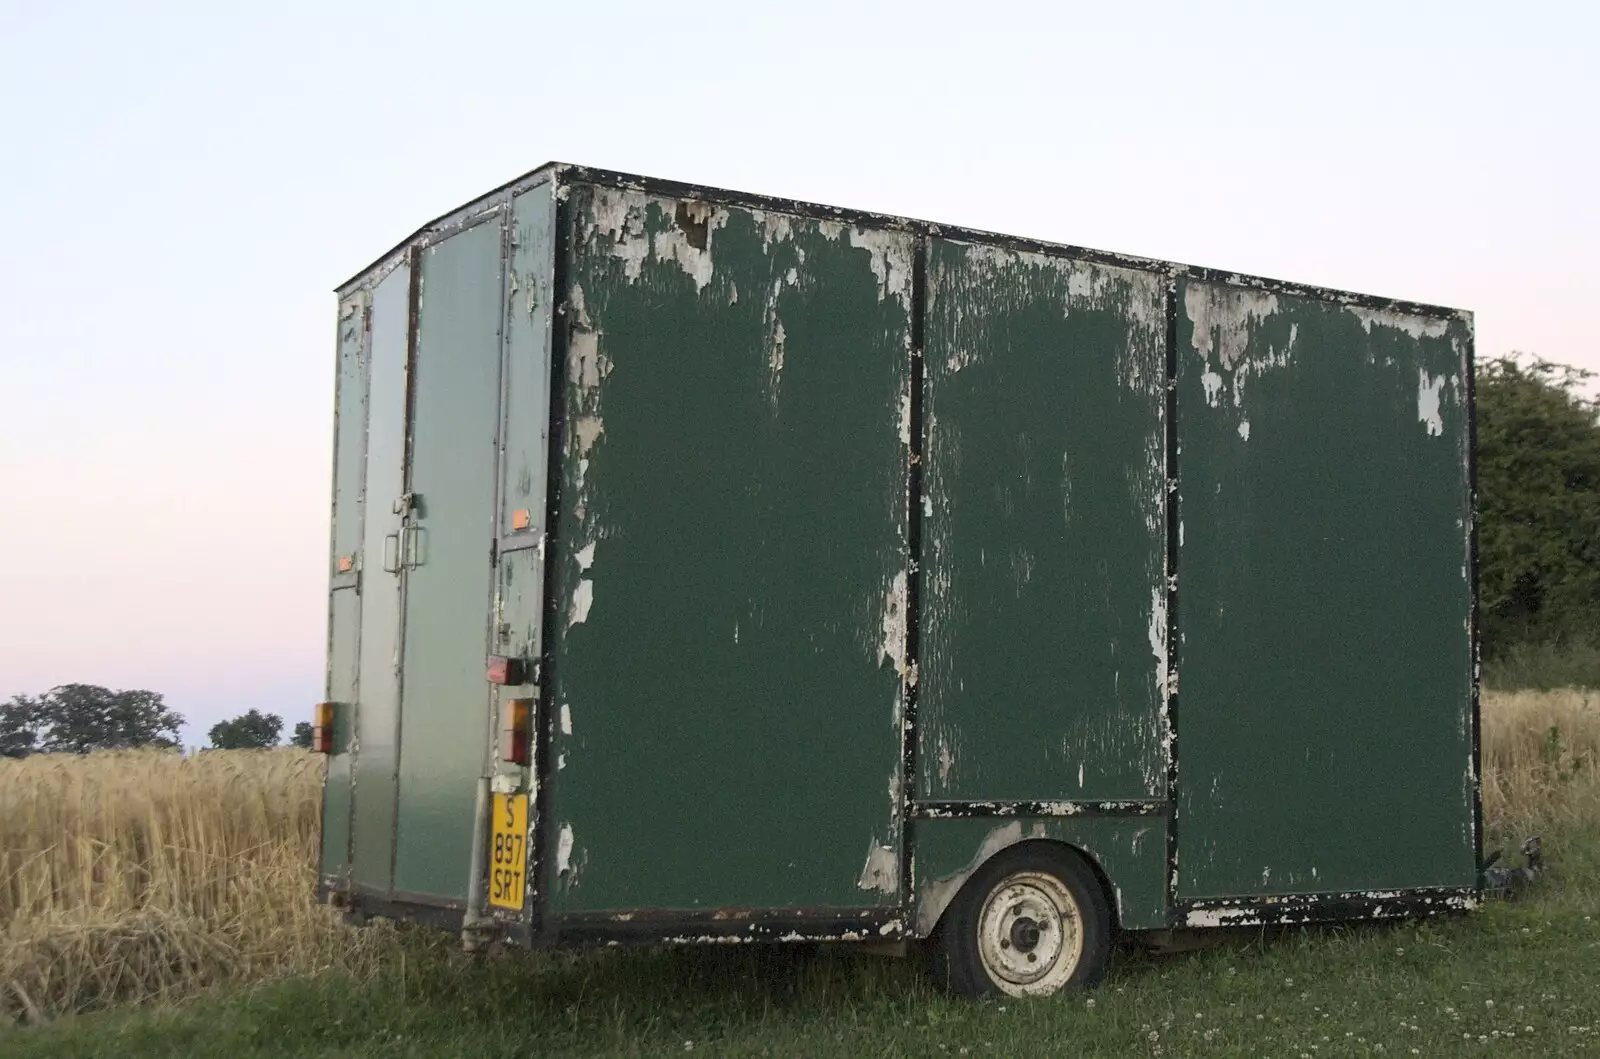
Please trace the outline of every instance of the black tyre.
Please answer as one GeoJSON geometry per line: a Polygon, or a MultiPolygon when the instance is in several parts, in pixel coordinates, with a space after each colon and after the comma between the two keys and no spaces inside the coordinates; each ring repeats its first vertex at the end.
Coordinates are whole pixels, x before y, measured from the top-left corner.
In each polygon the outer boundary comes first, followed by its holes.
{"type": "Polygon", "coordinates": [[[935,975],[942,985],[961,995],[999,994],[1020,997],[1050,995],[1063,989],[1087,987],[1103,978],[1109,962],[1112,923],[1105,893],[1089,865],[1074,851],[1058,845],[1034,841],[1000,853],[979,868],[958,893],[943,916],[933,938],[935,975]]]}

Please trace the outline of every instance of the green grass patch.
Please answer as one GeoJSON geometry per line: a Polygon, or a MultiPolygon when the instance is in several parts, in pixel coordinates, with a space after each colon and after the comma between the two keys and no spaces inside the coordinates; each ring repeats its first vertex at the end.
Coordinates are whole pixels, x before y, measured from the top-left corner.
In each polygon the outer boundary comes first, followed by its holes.
{"type": "Polygon", "coordinates": [[[1534,893],[1463,917],[1404,923],[1225,932],[1216,948],[1160,957],[1124,946],[1106,983],[1096,990],[1034,1001],[952,999],[929,987],[914,961],[867,957],[832,948],[737,947],[464,956],[447,937],[416,933],[397,942],[385,971],[368,981],[333,974],[295,979],[164,1008],[112,1011],[0,1032],[0,1052],[13,1059],[168,1056],[216,1057],[357,1056],[469,1057],[642,1055],[811,1056],[1283,1056],[1536,1055],[1600,1053],[1600,834],[1546,835],[1552,871],[1534,893]]]}

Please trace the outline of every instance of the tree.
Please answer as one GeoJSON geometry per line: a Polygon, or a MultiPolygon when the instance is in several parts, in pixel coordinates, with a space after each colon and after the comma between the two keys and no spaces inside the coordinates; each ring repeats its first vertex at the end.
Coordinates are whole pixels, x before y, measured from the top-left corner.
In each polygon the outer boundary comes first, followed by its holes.
{"type": "Polygon", "coordinates": [[[291,740],[292,745],[305,749],[311,749],[313,745],[314,731],[311,722],[302,721],[296,723],[291,740]]]}
{"type": "Polygon", "coordinates": [[[220,722],[210,729],[209,736],[214,749],[256,749],[269,748],[277,745],[283,722],[282,718],[274,714],[263,714],[253,708],[246,713],[238,717],[220,722]]]}
{"type": "Polygon", "coordinates": [[[1514,354],[1479,365],[1477,376],[1480,606],[1486,651],[1493,656],[1519,643],[1557,642],[1595,637],[1600,629],[1600,414],[1600,406],[1584,397],[1580,389],[1591,373],[1514,354]]]}
{"type": "Polygon", "coordinates": [[[92,750],[148,746],[175,747],[184,718],[165,707],[161,694],[145,690],[113,691],[103,687],[83,684],[67,684],[55,688],[36,700],[40,750],[84,753],[92,750]]]}
{"type": "Polygon", "coordinates": [[[39,740],[40,717],[38,700],[30,697],[18,695],[0,706],[0,757],[24,758],[35,749],[39,740]]]}

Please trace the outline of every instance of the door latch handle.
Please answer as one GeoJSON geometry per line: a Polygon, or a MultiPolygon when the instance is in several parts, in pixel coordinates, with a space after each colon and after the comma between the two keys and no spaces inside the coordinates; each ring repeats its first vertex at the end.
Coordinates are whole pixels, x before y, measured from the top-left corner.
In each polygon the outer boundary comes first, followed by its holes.
{"type": "Polygon", "coordinates": [[[404,538],[402,552],[402,561],[405,568],[413,570],[424,564],[426,558],[425,553],[426,532],[422,527],[415,525],[410,525],[403,530],[404,538]]]}
{"type": "Polygon", "coordinates": [[[383,571],[390,573],[398,573],[400,569],[400,533],[395,533],[385,536],[383,550],[383,571]]]}

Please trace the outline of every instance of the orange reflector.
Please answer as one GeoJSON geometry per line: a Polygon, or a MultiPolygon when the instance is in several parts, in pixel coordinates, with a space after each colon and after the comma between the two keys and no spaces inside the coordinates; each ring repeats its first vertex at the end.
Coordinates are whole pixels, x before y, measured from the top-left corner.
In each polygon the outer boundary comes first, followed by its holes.
{"type": "Polygon", "coordinates": [[[345,554],[338,557],[338,570],[342,573],[350,572],[353,568],[353,555],[345,554]]]}
{"type": "Polygon", "coordinates": [[[333,754],[334,732],[334,702],[322,702],[315,705],[312,741],[312,748],[316,753],[333,754]]]}
{"type": "Polygon", "coordinates": [[[512,521],[512,526],[514,530],[520,531],[528,528],[531,524],[531,515],[529,509],[518,509],[513,512],[512,521]]]}
{"type": "Polygon", "coordinates": [[[530,751],[533,704],[533,699],[519,698],[507,700],[502,703],[499,750],[502,761],[525,766],[531,763],[530,751]]]}
{"type": "Polygon", "coordinates": [[[499,685],[519,685],[525,683],[523,662],[519,659],[503,656],[491,656],[488,661],[487,674],[488,682],[499,685]]]}

